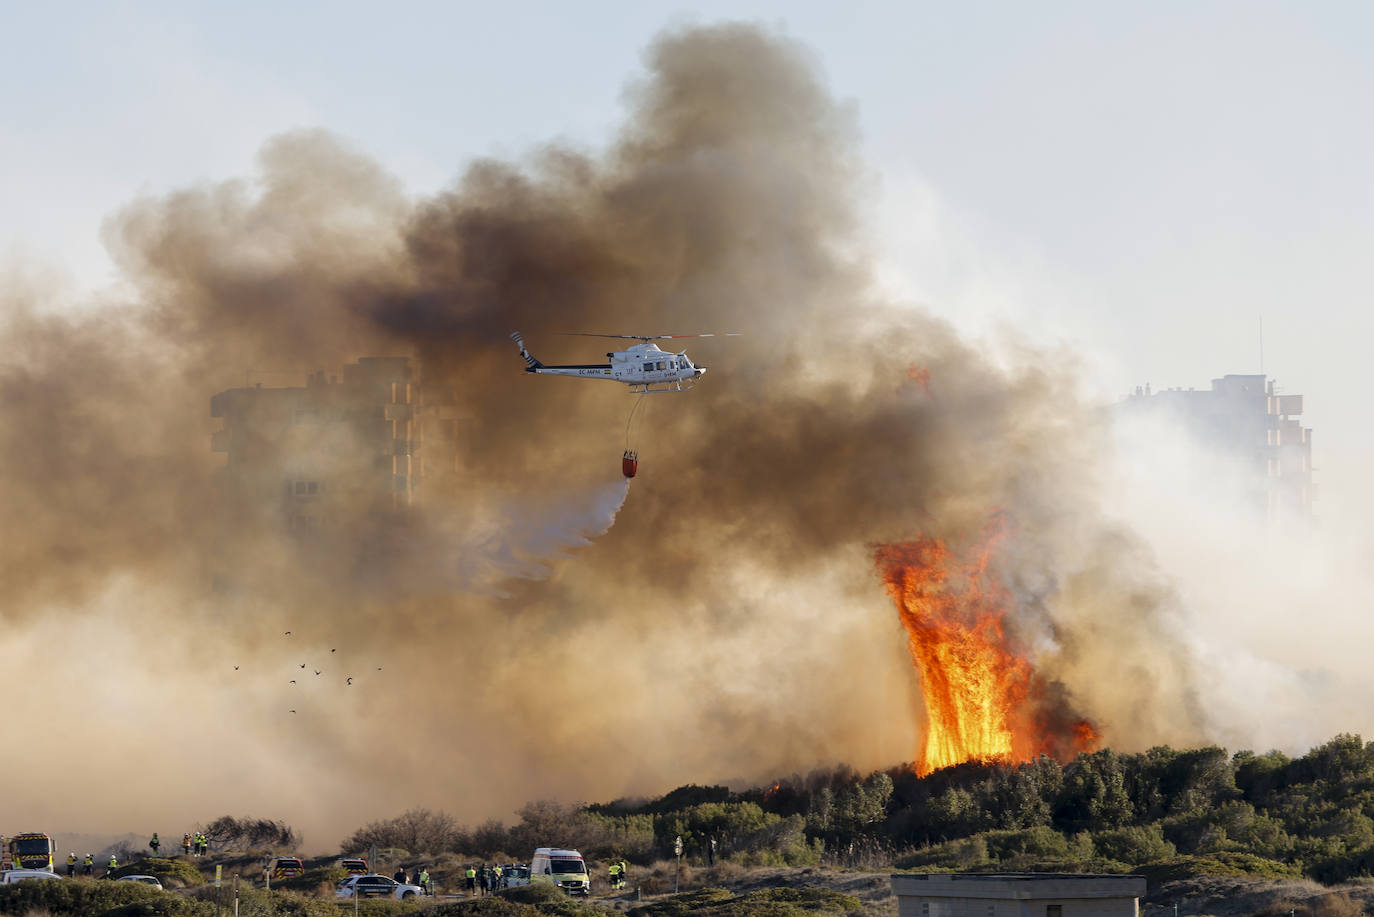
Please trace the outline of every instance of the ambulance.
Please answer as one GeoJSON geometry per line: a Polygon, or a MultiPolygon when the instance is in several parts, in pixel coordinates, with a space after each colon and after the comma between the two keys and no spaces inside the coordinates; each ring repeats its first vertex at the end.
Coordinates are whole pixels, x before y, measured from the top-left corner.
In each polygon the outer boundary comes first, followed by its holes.
{"type": "Polygon", "coordinates": [[[553,884],[568,893],[585,896],[590,895],[590,877],[582,855],[577,850],[542,847],[536,849],[530,864],[530,883],[553,884]]]}

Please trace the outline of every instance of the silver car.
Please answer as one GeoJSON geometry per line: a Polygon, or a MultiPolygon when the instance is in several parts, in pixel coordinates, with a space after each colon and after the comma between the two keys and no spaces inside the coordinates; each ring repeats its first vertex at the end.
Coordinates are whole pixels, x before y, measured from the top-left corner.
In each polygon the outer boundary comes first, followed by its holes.
{"type": "Polygon", "coordinates": [[[364,898],[391,898],[402,899],[425,894],[419,886],[399,883],[388,877],[375,874],[349,877],[339,884],[336,890],[336,897],[341,899],[364,898]]]}
{"type": "Polygon", "coordinates": [[[121,877],[115,881],[131,881],[149,885],[160,890],[164,888],[156,877],[147,875],[129,875],[121,877]]]}

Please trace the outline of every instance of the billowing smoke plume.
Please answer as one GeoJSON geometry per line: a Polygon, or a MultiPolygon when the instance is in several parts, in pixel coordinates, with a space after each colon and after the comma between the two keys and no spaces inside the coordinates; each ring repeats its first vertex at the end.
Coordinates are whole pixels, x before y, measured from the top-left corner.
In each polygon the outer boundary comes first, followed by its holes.
{"type": "Polygon", "coordinates": [[[505,815],[531,797],[606,798],[697,781],[755,777],[841,761],[866,769],[912,758],[915,684],[900,625],[872,563],[872,545],[926,535],[959,541],[1002,512],[1016,527],[1001,571],[1025,612],[1014,625],[1055,691],[1124,747],[1197,737],[1185,658],[1164,624],[1174,599],[1132,537],[1103,523],[1092,506],[1101,419],[1077,405],[1071,371],[1029,352],[1014,366],[991,361],[936,317],[873,293],[862,248],[852,113],[829,97],[805,51],[751,26],[671,31],[652,46],[624,128],[603,156],[550,146],[523,163],[477,162],[443,195],[411,201],[382,169],[324,133],[294,133],[268,142],[255,177],[134,202],[107,223],[107,240],[125,276],[126,301],[58,318],[15,296],[7,301],[0,434],[4,665],[11,704],[53,710],[61,734],[19,752],[19,769],[45,767],[69,808],[33,801],[17,816],[62,829],[177,829],[228,810],[285,818],[323,848],[357,824],[424,802],[469,818],[505,815]],[[258,511],[220,499],[208,404],[214,393],[253,382],[300,386],[308,373],[386,354],[418,357],[427,383],[453,390],[460,440],[456,485],[426,498],[406,523],[362,523],[305,548],[258,511]],[[712,370],[694,391],[650,403],[634,437],[643,465],[626,498],[618,467],[631,396],[615,384],[527,376],[507,335],[517,328],[545,362],[595,362],[609,346],[552,332],[654,333],[739,332],[742,337],[696,342],[689,355],[712,370]]]}

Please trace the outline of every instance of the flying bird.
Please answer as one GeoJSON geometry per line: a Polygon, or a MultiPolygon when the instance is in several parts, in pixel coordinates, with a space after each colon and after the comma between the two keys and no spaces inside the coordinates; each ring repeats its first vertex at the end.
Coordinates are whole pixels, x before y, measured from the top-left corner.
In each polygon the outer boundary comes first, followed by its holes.
{"type": "Polygon", "coordinates": [[[287,631],[283,633],[285,634],[283,635],[289,636],[293,633],[291,631],[287,631]]]}
{"type": "Polygon", "coordinates": [[[305,669],[306,668],[306,664],[301,664],[300,667],[301,669],[305,669]]]}
{"type": "Polygon", "coordinates": [[[289,710],[290,713],[295,714],[297,711],[294,709],[289,710]]]}
{"type": "Polygon", "coordinates": [[[353,680],[350,675],[347,679],[347,683],[350,687],[351,685],[353,680]]]}
{"type": "Polygon", "coordinates": [[[336,648],[331,648],[331,653],[332,653],[336,652],[336,648]]]}
{"type": "Polygon", "coordinates": [[[377,671],[381,671],[382,669],[382,667],[380,665],[378,668],[377,666],[377,671]]]}
{"type": "Polygon", "coordinates": [[[240,667],[238,665],[234,665],[236,666],[233,666],[234,670],[238,671],[240,667]]]}
{"type": "Polygon", "coordinates": [[[295,684],[297,683],[295,679],[289,681],[289,683],[294,685],[295,684]]]}
{"type": "Polygon", "coordinates": [[[317,676],[321,675],[321,671],[319,670],[314,670],[314,674],[317,676]]]}

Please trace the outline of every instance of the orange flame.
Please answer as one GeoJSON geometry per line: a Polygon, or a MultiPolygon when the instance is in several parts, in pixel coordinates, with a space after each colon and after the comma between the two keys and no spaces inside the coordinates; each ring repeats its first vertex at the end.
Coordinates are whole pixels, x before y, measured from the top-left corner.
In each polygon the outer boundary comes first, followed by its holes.
{"type": "Polygon", "coordinates": [[[988,565],[1004,534],[1000,523],[992,524],[964,563],[954,559],[943,540],[923,536],[912,542],[876,546],[874,557],[908,635],[908,647],[922,687],[927,721],[915,763],[918,775],[968,761],[1027,761],[1045,752],[1061,759],[1097,747],[1098,735],[1090,721],[1072,718],[1034,672],[1028,660],[1016,653],[1004,627],[1008,612],[1016,606],[1012,594],[989,573],[988,565]]]}
{"type": "Polygon", "coordinates": [[[919,387],[922,393],[928,396],[930,395],[930,384],[931,376],[930,369],[913,365],[907,368],[906,372],[907,380],[919,387]]]}

